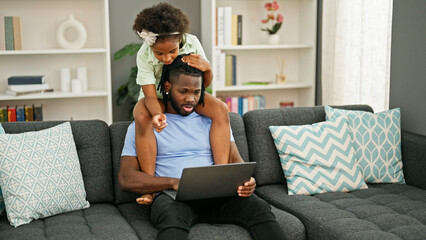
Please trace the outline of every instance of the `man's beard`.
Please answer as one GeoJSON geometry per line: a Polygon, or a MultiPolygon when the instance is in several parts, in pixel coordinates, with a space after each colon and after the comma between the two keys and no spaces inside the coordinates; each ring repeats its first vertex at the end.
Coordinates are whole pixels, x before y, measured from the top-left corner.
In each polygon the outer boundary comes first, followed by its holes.
{"type": "Polygon", "coordinates": [[[185,111],[181,108],[179,108],[178,104],[177,104],[172,95],[171,90],[169,93],[169,100],[173,108],[179,115],[183,116],[187,116],[191,114],[191,113],[195,111],[195,109],[196,105],[190,104],[184,104],[187,105],[193,106],[193,110],[191,112],[187,112],[185,111]]]}

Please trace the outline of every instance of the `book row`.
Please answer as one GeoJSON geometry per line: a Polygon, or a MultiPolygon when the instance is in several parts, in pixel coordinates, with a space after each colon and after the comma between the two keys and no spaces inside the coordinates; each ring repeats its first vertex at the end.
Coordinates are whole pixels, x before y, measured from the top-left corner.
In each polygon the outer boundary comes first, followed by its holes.
{"type": "Polygon", "coordinates": [[[216,10],[216,18],[215,16],[216,22],[216,45],[221,46],[242,45],[242,30],[243,16],[240,14],[232,14],[232,7],[226,6],[228,7],[217,7],[216,10]]]}
{"type": "Polygon", "coordinates": [[[5,122],[26,121],[43,121],[43,109],[42,104],[38,104],[40,105],[32,105],[14,106],[0,107],[0,122],[5,122]]]}
{"type": "Polygon", "coordinates": [[[215,53],[216,60],[215,62],[216,66],[214,66],[214,75],[216,78],[216,83],[215,83],[218,88],[222,88],[228,86],[232,86],[237,85],[237,56],[232,54],[227,54],[222,52],[218,50],[216,54],[215,53]]]}
{"type": "Polygon", "coordinates": [[[218,97],[227,104],[229,112],[233,112],[243,116],[246,112],[259,109],[264,109],[265,107],[265,100],[264,96],[260,95],[257,95],[253,96],[244,96],[222,97],[218,97]]]}
{"type": "Polygon", "coordinates": [[[21,17],[19,16],[4,16],[5,41],[5,49],[8,50],[22,50],[22,42],[21,17]]]}
{"type": "Polygon", "coordinates": [[[53,92],[53,88],[49,87],[49,83],[45,83],[44,80],[44,76],[42,75],[40,76],[12,76],[8,78],[8,85],[6,90],[5,91],[6,94],[13,96],[18,96],[33,93],[53,92]]]}

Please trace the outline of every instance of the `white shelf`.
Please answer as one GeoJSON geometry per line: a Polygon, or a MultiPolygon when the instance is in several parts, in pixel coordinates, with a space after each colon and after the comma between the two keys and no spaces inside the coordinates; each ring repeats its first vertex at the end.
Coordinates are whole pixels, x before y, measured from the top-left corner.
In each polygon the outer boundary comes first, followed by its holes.
{"type": "Polygon", "coordinates": [[[228,46],[215,46],[214,49],[219,50],[227,51],[232,50],[232,51],[237,50],[271,50],[290,49],[303,49],[312,48],[312,45],[308,44],[281,44],[277,45],[248,45],[228,46]]]}
{"type": "MultiPolygon", "coordinates": [[[[109,0],[62,0],[58,1],[34,0],[0,0],[0,19],[7,15],[21,17],[22,50],[6,51],[4,32],[0,32],[0,106],[8,106],[32,104],[43,104],[43,120],[86,119],[100,119],[111,125],[112,121],[112,109],[110,41],[109,22],[109,0]],[[72,13],[76,19],[83,24],[87,33],[87,39],[82,49],[62,49],[58,44],[56,34],[58,26],[72,13]],[[11,76],[20,75],[44,75],[45,81],[55,92],[37,93],[18,96],[11,96],[4,93],[7,88],[7,79],[11,76]],[[60,92],[61,87],[60,80],[60,69],[68,67],[71,71],[71,79],[77,79],[77,71],[78,67],[87,67],[87,91],[79,93],[65,92],[60,92]]],[[[0,24],[0,31],[4,27],[0,24]]]]}
{"type": "Polygon", "coordinates": [[[303,83],[293,83],[289,82],[289,83],[282,84],[278,84],[258,85],[245,85],[229,86],[222,88],[216,89],[216,92],[221,92],[242,91],[256,91],[271,90],[294,89],[311,88],[313,84],[303,83]]]}
{"type": "Polygon", "coordinates": [[[281,102],[293,101],[295,106],[315,106],[316,51],[317,35],[317,0],[277,0],[280,6],[278,12],[284,16],[284,21],[281,28],[277,34],[280,38],[280,44],[274,45],[268,43],[268,34],[260,29],[264,27],[261,20],[265,18],[267,13],[264,7],[265,0],[203,0],[201,9],[202,19],[202,43],[211,62],[215,77],[212,83],[212,94],[223,98],[228,97],[235,97],[251,95],[261,95],[265,97],[265,104],[267,108],[279,107],[281,102]],[[216,36],[217,7],[232,7],[232,14],[242,15],[242,45],[236,45],[216,46],[218,40],[216,36]],[[231,80],[236,82],[237,86],[220,87],[226,82],[227,74],[224,54],[230,54],[235,55],[235,72],[236,79],[231,80]],[[285,75],[288,82],[284,84],[275,84],[276,74],[281,73],[285,75]],[[268,85],[242,85],[246,82],[272,82],[268,85]],[[279,63],[284,61],[284,70],[279,63]]]}
{"type": "Polygon", "coordinates": [[[85,49],[49,49],[41,50],[43,49],[37,50],[39,49],[29,50],[9,51],[0,51],[0,55],[39,55],[60,54],[84,54],[101,53],[105,53],[108,51],[104,48],[87,48],[85,49]]]}
{"type": "Polygon", "coordinates": [[[10,101],[25,100],[50,99],[56,99],[77,98],[99,97],[105,97],[109,94],[105,91],[90,91],[78,93],[66,92],[61,92],[59,91],[57,92],[35,93],[31,94],[27,94],[19,96],[14,96],[8,95],[4,93],[0,93],[0,100],[8,100],[10,101]]]}

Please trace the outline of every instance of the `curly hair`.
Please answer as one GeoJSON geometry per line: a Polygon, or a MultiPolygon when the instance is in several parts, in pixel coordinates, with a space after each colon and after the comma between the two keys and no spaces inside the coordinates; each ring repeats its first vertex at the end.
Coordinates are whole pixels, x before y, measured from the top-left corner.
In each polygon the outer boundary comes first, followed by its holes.
{"type": "Polygon", "coordinates": [[[189,25],[189,21],[187,15],[181,10],[168,3],[163,2],[152,6],[152,7],[143,9],[137,16],[134,23],[133,28],[134,32],[141,32],[143,29],[154,33],[161,34],[156,38],[163,39],[179,36],[180,39],[182,39],[184,33],[188,32],[189,25]],[[174,32],[179,32],[181,35],[160,35],[166,33],[171,33],[174,32]]]}
{"type": "Polygon", "coordinates": [[[176,79],[182,74],[197,77],[201,77],[201,90],[200,97],[198,103],[204,105],[205,88],[203,82],[203,72],[195,68],[190,66],[182,61],[182,57],[189,55],[190,54],[183,54],[177,56],[171,64],[163,66],[162,74],[161,78],[160,83],[157,88],[162,92],[163,100],[167,108],[168,96],[165,91],[165,81],[170,82],[170,79],[176,79]]]}

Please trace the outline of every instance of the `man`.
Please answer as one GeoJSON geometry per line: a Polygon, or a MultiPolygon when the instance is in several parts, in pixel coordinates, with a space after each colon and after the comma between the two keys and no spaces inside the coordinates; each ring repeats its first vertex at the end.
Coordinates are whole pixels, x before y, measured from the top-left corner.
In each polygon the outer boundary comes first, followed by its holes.
{"type": "MultiPolygon", "coordinates": [[[[194,112],[195,105],[202,104],[204,89],[202,85],[202,72],[183,63],[178,56],[171,65],[164,65],[162,83],[162,89],[166,106],[166,113],[169,125],[160,133],[155,133],[158,147],[156,165],[156,177],[140,172],[134,142],[134,124],[130,124],[126,137],[125,145],[123,149],[119,174],[119,182],[122,189],[143,194],[160,192],[165,189],[172,189],[177,190],[179,186],[179,180],[183,168],[190,167],[210,165],[214,164],[209,139],[211,120],[194,112]]],[[[151,212],[151,221],[158,230],[157,239],[187,239],[191,226],[199,222],[234,223],[242,226],[248,229],[254,239],[286,239],[267,203],[252,194],[255,189],[255,180],[252,178],[237,189],[238,196],[232,197],[186,201],[176,201],[165,194],[158,194],[152,203],[151,212]]],[[[243,162],[234,143],[232,143],[230,162],[243,162]]],[[[144,203],[144,199],[137,201],[144,203]]]]}

